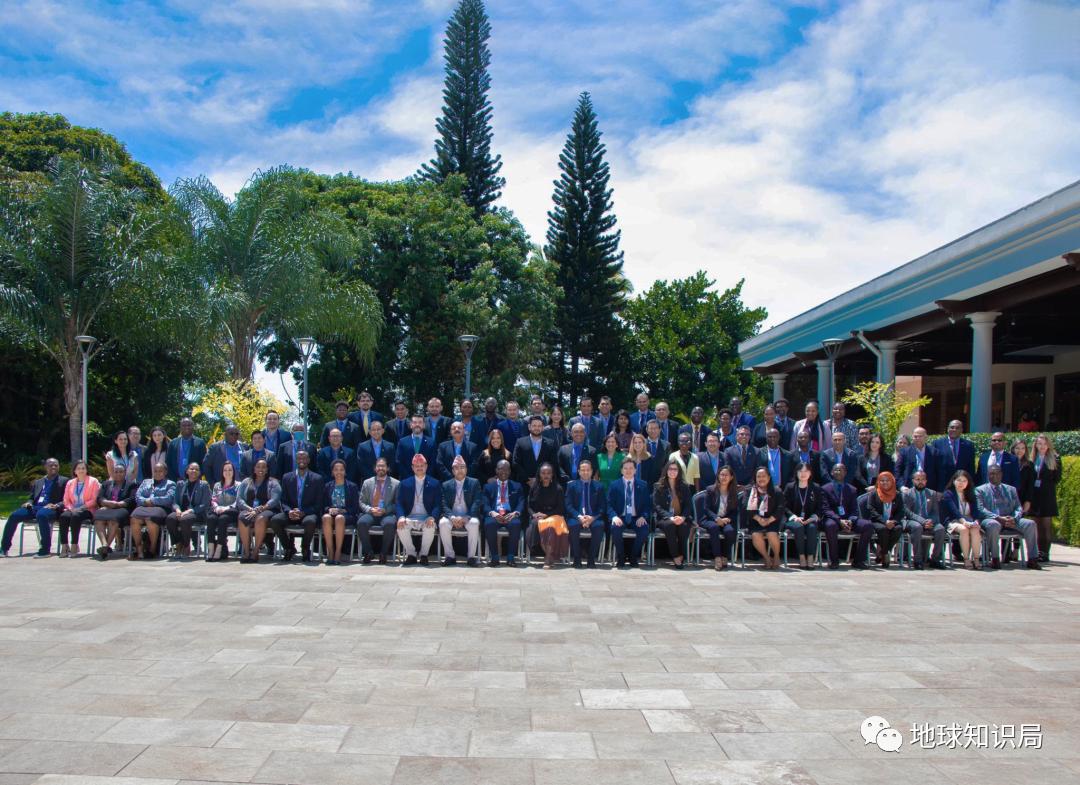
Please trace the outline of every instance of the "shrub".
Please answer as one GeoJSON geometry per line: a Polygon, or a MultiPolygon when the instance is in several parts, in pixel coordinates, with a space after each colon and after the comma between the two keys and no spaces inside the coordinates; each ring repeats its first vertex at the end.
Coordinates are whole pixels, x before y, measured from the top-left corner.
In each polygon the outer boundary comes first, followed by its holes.
{"type": "MultiPolygon", "coordinates": [[[[1080,430],[1067,431],[1047,432],[1051,439],[1058,454],[1064,456],[1080,456],[1080,430]]],[[[975,445],[977,455],[990,448],[990,441],[991,433],[965,433],[963,437],[972,441],[975,445]]],[[[1029,449],[1029,458],[1035,438],[1039,432],[1028,433],[1018,432],[1005,433],[1007,444],[1011,445],[1015,439],[1021,438],[1027,442],[1029,449]]],[[[928,436],[929,442],[939,438],[944,434],[928,436]]]]}
{"type": "Polygon", "coordinates": [[[1074,456],[1063,457],[1062,475],[1057,491],[1059,517],[1055,519],[1055,523],[1057,538],[1070,545],[1080,546],[1080,457],[1074,456]]]}

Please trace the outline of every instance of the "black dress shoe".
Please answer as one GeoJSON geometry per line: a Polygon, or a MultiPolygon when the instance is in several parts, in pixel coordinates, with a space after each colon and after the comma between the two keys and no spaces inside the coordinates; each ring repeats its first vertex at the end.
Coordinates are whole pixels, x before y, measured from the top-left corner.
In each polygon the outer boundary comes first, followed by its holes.
{"type": "Polygon", "coordinates": [[[286,563],[291,562],[296,555],[295,549],[291,549],[284,552],[283,561],[286,563]]]}
{"type": "Polygon", "coordinates": [[[388,561],[387,556],[383,554],[380,554],[378,562],[381,565],[386,565],[388,561]]]}
{"type": "Polygon", "coordinates": [[[587,568],[590,569],[595,569],[596,567],[596,563],[594,559],[590,558],[587,561],[587,568]]]}
{"type": "Polygon", "coordinates": [[[838,570],[840,566],[838,562],[830,562],[828,565],[828,569],[833,570],[838,570]]]}
{"type": "Polygon", "coordinates": [[[427,566],[429,563],[429,557],[426,555],[424,555],[419,557],[419,563],[422,565],[427,566]]]}
{"type": "Polygon", "coordinates": [[[990,565],[992,569],[997,570],[1001,568],[1001,562],[999,558],[993,557],[990,565]]]}
{"type": "Polygon", "coordinates": [[[854,569],[859,570],[865,570],[869,569],[869,565],[864,562],[859,562],[852,565],[854,569]]]}
{"type": "Polygon", "coordinates": [[[630,560],[630,567],[633,568],[639,568],[639,561],[635,559],[631,559],[633,560],[630,560]]]}
{"type": "Polygon", "coordinates": [[[312,560],[312,555],[310,549],[304,549],[302,552],[302,561],[309,564],[312,560]]]}
{"type": "MultiPolygon", "coordinates": [[[[367,564],[371,563],[372,559],[372,554],[364,554],[361,560],[362,564],[367,564]]],[[[385,557],[380,557],[380,563],[385,563],[385,557]]]]}
{"type": "Polygon", "coordinates": [[[500,561],[497,559],[492,559],[494,560],[490,560],[488,566],[494,568],[500,567],[500,561]]]}
{"type": "Polygon", "coordinates": [[[581,569],[582,567],[582,562],[580,558],[573,560],[573,567],[577,569],[581,569]]]}
{"type": "Polygon", "coordinates": [[[621,557],[617,560],[617,568],[625,568],[626,566],[626,559],[621,557]]]}
{"type": "Polygon", "coordinates": [[[456,557],[446,557],[443,561],[443,566],[452,566],[456,565],[456,557]]]}
{"type": "Polygon", "coordinates": [[[1042,570],[1042,567],[1038,559],[1032,559],[1027,561],[1027,567],[1030,569],[1042,570]]]}
{"type": "Polygon", "coordinates": [[[935,560],[928,563],[931,569],[939,570],[943,570],[947,569],[945,565],[942,561],[935,560]]]}
{"type": "Polygon", "coordinates": [[[920,562],[916,562],[913,566],[915,570],[917,570],[921,571],[925,569],[924,563],[920,562]]]}
{"type": "Polygon", "coordinates": [[[409,566],[417,564],[417,557],[412,555],[406,556],[403,566],[409,566]]]}
{"type": "Polygon", "coordinates": [[[477,568],[481,566],[480,560],[475,557],[471,557],[473,558],[468,558],[467,563],[469,567],[477,568]]]}

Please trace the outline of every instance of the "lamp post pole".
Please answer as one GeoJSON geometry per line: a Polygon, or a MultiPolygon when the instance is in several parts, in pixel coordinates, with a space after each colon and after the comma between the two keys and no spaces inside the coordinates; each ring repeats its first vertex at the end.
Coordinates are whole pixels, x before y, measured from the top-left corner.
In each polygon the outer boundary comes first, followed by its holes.
{"type": "Polygon", "coordinates": [[[87,405],[88,395],[87,391],[88,365],[92,348],[97,339],[88,335],[80,335],[75,337],[82,356],[81,401],[81,457],[83,461],[88,460],[87,435],[87,405]]]}
{"type": "Polygon", "coordinates": [[[298,340],[302,361],[303,374],[302,419],[305,430],[305,438],[309,440],[310,436],[308,417],[309,412],[308,405],[308,366],[316,344],[315,339],[310,337],[306,337],[298,340]]]}
{"type": "Polygon", "coordinates": [[[466,334],[459,336],[459,340],[463,347],[465,355],[465,376],[464,399],[469,399],[471,396],[471,365],[473,352],[478,341],[479,337],[475,335],[466,334]]]}

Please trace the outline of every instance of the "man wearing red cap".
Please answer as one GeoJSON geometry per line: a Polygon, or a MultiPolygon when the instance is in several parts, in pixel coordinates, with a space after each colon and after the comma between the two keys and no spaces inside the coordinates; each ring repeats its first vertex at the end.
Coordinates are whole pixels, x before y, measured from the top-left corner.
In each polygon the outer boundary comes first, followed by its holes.
{"type": "Polygon", "coordinates": [[[428,555],[435,536],[435,523],[442,513],[441,485],[436,479],[427,475],[428,461],[421,452],[412,457],[411,465],[413,476],[405,478],[401,481],[395,504],[398,517],[397,532],[406,554],[404,566],[415,565],[418,560],[413,538],[414,533],[421,533],[420,564],[428,565],[428,555]]]}

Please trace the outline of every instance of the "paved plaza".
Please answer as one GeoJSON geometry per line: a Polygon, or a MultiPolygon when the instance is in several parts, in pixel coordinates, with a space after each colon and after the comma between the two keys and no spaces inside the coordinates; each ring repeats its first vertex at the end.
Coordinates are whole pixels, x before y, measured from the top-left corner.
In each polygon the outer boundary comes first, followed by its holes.
{"type": "Polygon", "coordinates": [[[1062,785],[1080,780],[1080,550],[1054,546],[1055,563],[1040,573],[1011,566],[997,573],[884,571],[763,573],[757,570],[575,570],[289,566],[10,558],[0,562],[0,785],[166,785],[183,781],[349,785],[384,784],[701,785],[708,783],[1062,785]],[[912,726],[946,726],[987,727],[989,744],[912,744],[912,726]],[[875,714],[903,732],[902,750],[888,753],[861,738],[861,722],[875,714]],[[1001,726],[1041,725],[1041,749],[1017,749],[1001,726]]]}

